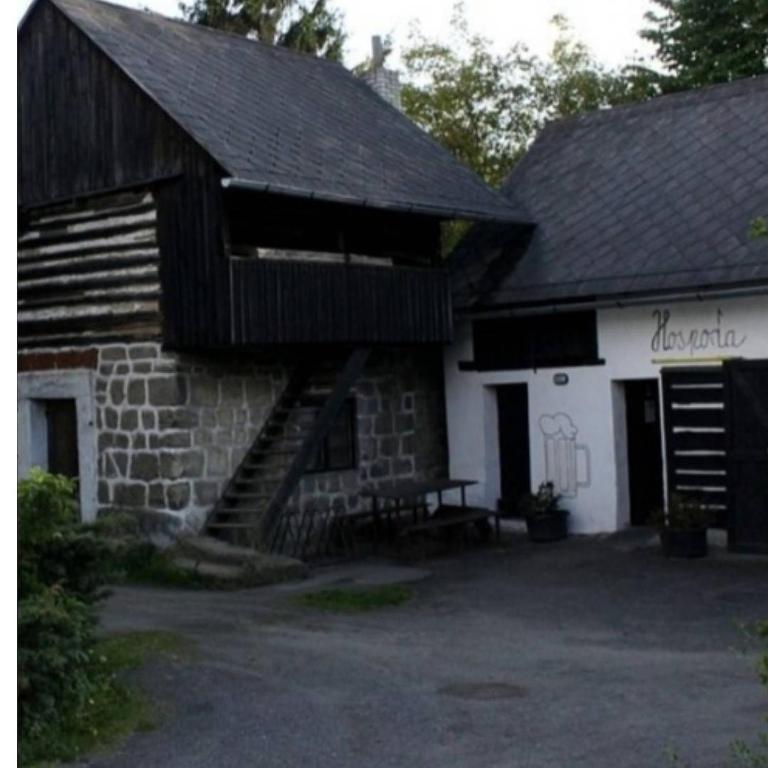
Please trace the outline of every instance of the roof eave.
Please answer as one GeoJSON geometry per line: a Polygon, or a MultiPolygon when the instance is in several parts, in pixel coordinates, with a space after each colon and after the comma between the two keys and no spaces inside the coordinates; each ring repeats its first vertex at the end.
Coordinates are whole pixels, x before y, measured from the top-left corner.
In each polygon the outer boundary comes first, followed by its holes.
{"type": "Polygon", "coordinates": [[[674,290],[662,289],[581,297],[567,297],[544,299],[539,301],[498,303],[482,305],[478,304],[470,304],[454,299],[456,314],[475,318],[496,316],[506,314],[517,315],[544,314],[592,309],[619,308],[630,306],[654,304],[660,301],[702,301],[720,298],[735,298],[766,294],[768,290],[768,282],[759,279],[752,281],[744,281],[730,285],[706,285],[674,290]]]}
{"type": "Polygon", "coordinates": [[[221,181],[223,188],[236,189],[332,203],[426,216],[444,219],[461,219],[473,221],[481,221],[530,224],[521,218],[517,212],[491,209],[481,209],[392,201],[374,198],[362,198],[351,195],[344,195],[288,185],[225,176],[221,181]]]}

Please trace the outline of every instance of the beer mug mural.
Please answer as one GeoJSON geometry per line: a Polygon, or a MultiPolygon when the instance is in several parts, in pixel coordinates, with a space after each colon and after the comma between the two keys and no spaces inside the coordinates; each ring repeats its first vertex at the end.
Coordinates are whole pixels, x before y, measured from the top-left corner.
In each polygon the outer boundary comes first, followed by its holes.
{"type": "Polygon", "coordinates": [[[557,413],[553,415],[542,415],[539,420],[539,425],[544,437],[545,469],[545,480],[553,484],[555,493],[567,497],[576,497],[579,489],[589,487],[590,483],[590,455],[588,447],[576,442],[578,431],[570,416],[564,413],[557,413]]]}

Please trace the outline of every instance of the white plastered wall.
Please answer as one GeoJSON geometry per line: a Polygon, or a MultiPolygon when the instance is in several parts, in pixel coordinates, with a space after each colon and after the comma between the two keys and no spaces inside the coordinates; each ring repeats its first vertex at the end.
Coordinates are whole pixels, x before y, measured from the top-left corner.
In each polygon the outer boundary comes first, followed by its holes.
{"type": "Polygon", "coordinates": [[[598,351],[605,364],[597,366],[498,372],[459,372],[457,363],[473,359],[470,323],[458,321],[455,341],[445,353],[446,394],[451,476],[478,480],[469,493],[473,503],[495,508],[499,495],[500,481],[495,386],[520,382],[528,385],[531,480],[533,488],[554,472],[564,479],[564,505],[571,513],[573,531],[587,533],[614,531],[629,523],[628,486],[623,381],[658,378],[663,366],[709,364],[724,357],[768,358],[768,296],[668,303],[598,310],[598,351]],[[566,373],[569,382],[564,387],[554,384],[555,373],[566,373]]]}

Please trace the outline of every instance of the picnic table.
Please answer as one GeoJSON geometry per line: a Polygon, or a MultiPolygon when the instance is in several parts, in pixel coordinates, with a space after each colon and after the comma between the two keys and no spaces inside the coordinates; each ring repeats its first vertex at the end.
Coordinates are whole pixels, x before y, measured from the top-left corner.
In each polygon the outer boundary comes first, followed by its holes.
{"type": "Polygon", "coordinates": [[[470,523],[481,524],[490,517],[495,517],[497,539],[499,534],[498,518],[494,512],[483,508],[467,506],[466,489],[478,481],[448,478],[420,481],[410,480],[384,484],[378,488],[362,491],[360,496],[370,500],[370,508],[346,515],[342,523],[349,525],[362,518],[372,518],[374,528],[373,545],[376,550],[384,527],[390,540],[399,532],[399,539],[415,534],[438,529],[464,530],[470,523]],[[460,499],[460,504],[444,504],[444,494],[458,490],[460,499]],[[428,499],[435,495],[437,504],[434,512],[430,516],[428,499]],[[400,528],[402,514],[410,514],[411,522],[400,528]]]}

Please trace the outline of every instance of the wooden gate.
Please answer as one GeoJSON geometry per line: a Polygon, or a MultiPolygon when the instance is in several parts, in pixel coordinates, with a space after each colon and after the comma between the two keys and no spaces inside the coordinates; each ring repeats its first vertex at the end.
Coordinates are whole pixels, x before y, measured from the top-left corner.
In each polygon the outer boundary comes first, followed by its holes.
{"type": "Polygon", "coordinates": [[[768,360],[748,361],[728,361],[724,366],[728,467],[729,545],[732,550],[747,552],[768,552],[768,360]]]}
{"type": "Polygon", "coordinates": [[[729,478],[727,472],[724,376],[722,367],[693,367],[662,370],[668,493],[695,497],[710,507],[716,513],[716,526],[725,528],[728,524],[729,478]]]}

